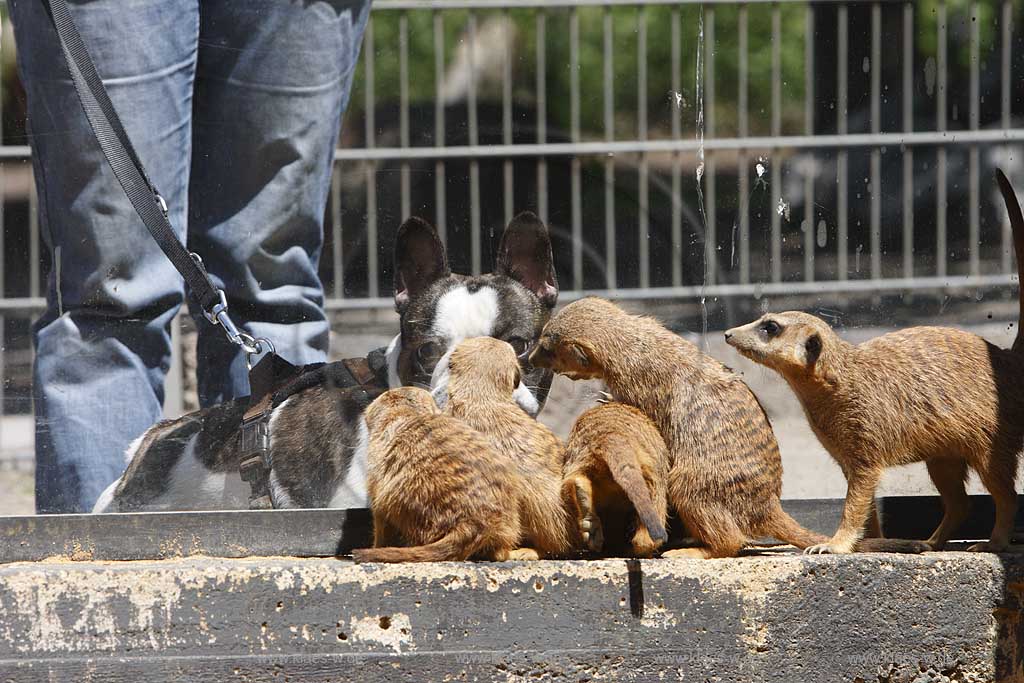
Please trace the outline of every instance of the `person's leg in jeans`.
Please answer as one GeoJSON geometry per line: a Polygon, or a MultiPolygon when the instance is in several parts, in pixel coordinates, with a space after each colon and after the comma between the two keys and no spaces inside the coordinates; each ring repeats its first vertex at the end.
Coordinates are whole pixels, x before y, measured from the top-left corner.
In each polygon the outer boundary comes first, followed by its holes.
{"type": "MultiPolygon", "coordinates": [[[[297,3],[278,0],[248,0],[244,2],[208,2],[201,5],[201,32],[193,117],[193,155],[190,190],[190,247],[201,255],[210,273],[227,291],[231,319],[255,337],[270,338],[281,356],[297,365],[325,360],[329,329],[323,309],[323,290],[316,271],[323,239],[323,220],[340,120],[346,106],[369,8],[368,0],[297,3]]],[[[207,405],[249,393],[244,354],[225,340],[222,332],[199,319],[198,377],[201,402],[207,405]]]]}
{"type": "MultiPolygon", "coordinates": [[[[11,0],[20,72],[26,87],[34,170],[40,198],[40,227],[54,261],[47,292],[47,310],[35,326],[34,402],[36,414],[36,507],[39,512],[87,512],[104,488],[123,471],[125,447],[161,416],[164,377],[170,362],[169,324],[182,302],[183,281],[153,241],[112,174],[94,138],[71,83],[52,24],[40,0],[11,0]]],[[[191,97],[199,22],[197,3],[175,0],[70,2],[73,16],[144,165],[171,208],[171,222],[181,231],[185,223],[190,150],[191,97]]]]}

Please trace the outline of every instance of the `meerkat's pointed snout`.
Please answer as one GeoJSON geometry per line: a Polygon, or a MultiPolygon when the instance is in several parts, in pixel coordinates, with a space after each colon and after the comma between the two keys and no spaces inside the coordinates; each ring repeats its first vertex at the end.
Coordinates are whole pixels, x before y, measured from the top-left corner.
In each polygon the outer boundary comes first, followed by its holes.
{"type": "Polygon", "coordinates": [[[748,350],[755,345],[756,340],[751,338],[751,333],[755,331],[760,320],[759,319],[747,324],[735,327],[725,331],[724,336],[726,343],[735,348],[742,353],[748,350]]]}

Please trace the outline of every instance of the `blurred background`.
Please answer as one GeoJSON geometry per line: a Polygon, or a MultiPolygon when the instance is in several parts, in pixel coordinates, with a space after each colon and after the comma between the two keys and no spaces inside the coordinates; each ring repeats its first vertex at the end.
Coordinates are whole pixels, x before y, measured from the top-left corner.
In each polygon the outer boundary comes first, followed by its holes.
{"type": "MultiPolygon", "coordinates": [[[[391,300],[393,240],[402,218],[416,214],[438,224],[455,272],[489,272],[502,229],[515,212],[533,210],[551,227],[562,303],[589,292],[622,300],[633,310],[651,313],[745,375],[768,410],[783,447],[785,497],[843,496],[842,476],[809,431],[799,406],[778,377],[744,362],[721,342],[721,331],[770,309],[800,308],[824,316],[853,341],[911,324],[954,324],[1008,347],[1016,333],[1016,271],[1006,216],[991,174],[997,165],[1024,189],[1024,5],[1006,0],[662,2],[631,0],[376,0],[336,158],[321,270],[333,322],[332,355],[359,356],[389,340],[398,328],[391,300]]],[[[25,103],[15,66],[16,50],[5,6],[0,5],[0,340],[0,515],[32,512],[31,324],[41,308],[51,259],[40,239],[25,127],[25,103]]],[[[187,315],[174,323],[179,349],[169,380],[166,412],[172,416],[194,407],[194,342],[187,315]]],[[[574,415],[593,400],[595,387],[559,380],[541,418],[564,435],[574,415]]],[[[933,492],[921,467],[893,471],[882,486],[885,494],[933,492]]]]}

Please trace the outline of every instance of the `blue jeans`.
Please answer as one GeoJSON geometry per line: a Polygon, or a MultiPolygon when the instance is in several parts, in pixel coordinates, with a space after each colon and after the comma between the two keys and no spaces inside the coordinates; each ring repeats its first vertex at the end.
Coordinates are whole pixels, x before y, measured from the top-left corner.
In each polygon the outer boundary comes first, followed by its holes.
{"type": "MultiPolygon", "coordinates": [[[[215,282],[226,291],[232,320],[254,337],[269,337],[283,357],[296,364],[325,360],[328,329],[317,270],[333,154],[369,10],[369,1],[207,0],[94,0],[72,2],[71,12],[142,161],[170,208],[170,219],[191,250],[200,254],[215,282]]],[[[39,512],[88,512],[103,489],[123,472],[125,448],[161,416],[164,378],[171,360],[170,324],[183,301],[183,281],[150,237],[106,164],[76,96],[42,0],[10,0],[21,76],[26,87],[34,171],[40,198],[40,226],[53,259],[45,312],[35,325],[36,507],[39,512]]],[[[249,393],[244,355],[199,315],[198,395],[205,406],[249,393]]]]}

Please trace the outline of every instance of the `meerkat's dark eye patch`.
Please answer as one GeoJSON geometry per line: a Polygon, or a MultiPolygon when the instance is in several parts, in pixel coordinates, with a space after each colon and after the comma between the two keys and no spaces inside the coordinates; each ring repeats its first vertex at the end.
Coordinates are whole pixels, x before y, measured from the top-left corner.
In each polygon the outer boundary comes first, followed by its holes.
{"type": "Polygon", "coordinates": [[[776,336],[781,332],[782,328],[775,320],[767,320],[761,324],[760,329],[769,339],[776,336]]]}

